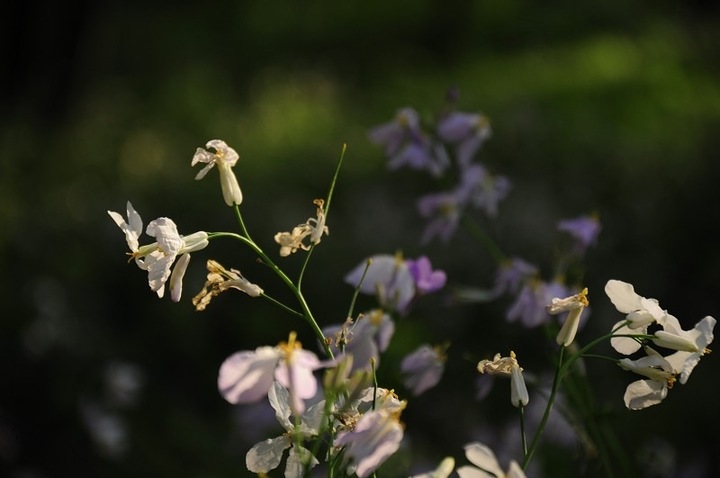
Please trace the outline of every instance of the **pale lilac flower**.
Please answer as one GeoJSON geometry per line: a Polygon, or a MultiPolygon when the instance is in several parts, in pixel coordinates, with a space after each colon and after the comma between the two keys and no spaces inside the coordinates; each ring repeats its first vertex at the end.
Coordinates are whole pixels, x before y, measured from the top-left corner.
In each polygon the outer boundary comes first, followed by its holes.
{"type": "Polygon", "coordinates": [[[206,163],[205,167],[199,171],[195,178],[197,180],[201,179],[217,164],[220,177],[221,187],[225,203],[229,206],[238,205],[242,203],[243,196],[236,177],[232,169],[238,160],[239,156],[236,151],[228,146],[224,141],[216,139],[209,141],[205,147],[215,149],[214,153],[202,148],[197,148],[190,165],[194,166],[199,163],[206,163]]]}
{"type": "Polygon", "coordinates": [[[502,357],[498,352],[492,360],[485,359],[479,362],[477,366],[478,371],[482,374],[509,376],[511,380],[511,402],[513,406],[518,407],[527,405],[529,401],[529,397],[522,373],[523,369],[519,365],[515,354],[512,350],[509,357],[502,357]]]}
{"type": "Polygon", "coordinates": [[[435,177],[439,177],[449,164],[450,161],[444,148],[441,144],[434,143],[421,133],[413,133],[409,142],[396,154],[389,158],[388,167],[392,171],[404,166],[417,170],[425,170],[435,177]]]}
{"type": "Polygon", "coordinates": [[[393,309],[401,313],[405,312],[415,295],[415,282],[407,263],[400,254],[393,255],[383,254],[378,254],[367,259],[357,266],[344,277],[345,282],[354,287],[360,287],[360,293],[376,295],[378,301],[384,308],[393,309]],[[365,277],[360,285],[364,273],[365,277]]]}
{"type": "Polygon", "coordinates": [[[326,337],[334,338],[332,346],[334,351],[353,356],[352,370],[369,370],[374,359],[376,368],[380,361],[380,356],[387,348],[395,329],[394,323],[388,314],[379,309],[375,309],[365,314],[361,314],[357,320],[342,325],[330,326],[323,329],[323,333],[326,337]]]}
{"type": "Polygon", "coordinates": [[[430,219],[426,226],[421,238],[421,243],[427,243],[431,240],[436,237],[440,238],[443,242],[448,242],[454,234],[461,218],[462,210],[465,206],[457,191],[447,192],[431,193],[423,196],[418,199],[417,204],[418,211],[421,217],[430,219]]]}
{"type": "Polygon", "coordinates": [[[302,349],[301,345],[296,339],[295,333],[291,332],[287,343],[282,341],[277,347],[262,346],[253,351],[237,352],[226,359],[220,367],[218,378],[218,387],[220,392],[227,401],[233,404],[254,402],[267,395],[275,379],[290,391],[291,407],[295,415],[301,414],[305,409],[304,401],[313,397],[317,391],[317,380],[312,373],[323,365],[314,353],[302,349]]]}
{"type": "Polygon", "coordinates": [[[385,155],[392,156],[398,152],[404,143],[408,141],[412,134],[416,134],[420,132],[420,121],[418,113],[413,109],[408,107],[398,110],[394,119],[387,123],[371,128],[368,134],[370,140],[375,144],[384,147],[385,155]]]}
{"type": "Polygon", "coordinates": [[[546,309],[546,305],[550,303],[554,297],[560,297],[567,296],[571,294],[567,287],[555,281],[548,283],[532,277],[531,279],[526,281],[516,298],[515,302],[511,305],[506,314],[506,318],[510,322],[520,321],[524,326],[530,328],[538,326],[547,322],[550,317],[546,309]]]}
{"type": "Polygon", "coordinates": [[[526,478],[525,473],[516,461],[511,460],[507,473],[502,469],[491,449],[482,444],[475,442],[465,446],[465,452],[467,459],[476,467],[468,466],[459,467],[456,471],[461,478],[526,478]]]}
{"type": "Polygon", "coordinates": [[[561,220],[558,224],[558,229],[568,233],[575,240],[574,251],[579,254],[584,254],[588,247],[595,245],[601,229],[601,225],[597,216],[582,216],[572,219],[561,220]]]}
{"type": "Polygon", "coordinates": [[[476,208],[481,210],[489,217],[493,218],[497,216],[499,204],[509,194],[511,187],[509,179],[503,176],[495,175],[490,174],[483,166],[476,164],[463,169],[460,184],[457,189],[457,193],[462,202],[470,204],[476,208]]]}
{"type": "Polygon", "coordinates": [[[453,471],[455,466],[455,462],[454,458],[450,457],[444,458],[436,469],[432,471],[411,476],[411,478],[448,478],[453,471]]]}
{"type": "Polygon", "coordinates": [[[268,393],[269,402],[275,411],[276,418],[286,432],[280,436],[262,441],[254,445],[246,455],[246,465],[249,471],[256,473],[266,473],[278,467],[281,461],[285,450],[290,449],[288,458],[286,462],[285,477],[302,478],[305,474],[305,467],[312,468],[319,463],[309,450],[300,444],[303,440],[312,438],[318,435],[324,418],[325,400],[312,406],[301,415],[298,425],[291,418],[293,414],[291,406],[290,392],[278,382],[274,381],[268,393]]]}
{"type": "Polygon", "coordinates": [[[432,347],[424,343],[414,351],[402,359],[400,366],[400,370],[405,376],[403,384],[410,390],[413,395],[418,396],[439,383],[444,371],[445,363],[447,358],[442,347],[432,347]]]}
{"type": "Polygon", "coordinates": [[[589,302],[587,298],[588,289],[584,288],[581,292],[572,296],[563,299],[553,298],[551,302],[546,308],[547,312],[552,315],[560,314],[566,312],[568,313],[556,338],[556,342],[560,345],[567,347],[572,343],[577,332],[580,321],[580,317],[585,308],[589,306],[589,302]]]}
{"type": "Polygon", "coordinates": [[[492,295],[497,297],[503,294],[517,294],[525,283],[531,278],[537,276],[539,272],[537,267],[519,258],[513,258],[503,262],[498,270],[495,279],[495,284],[493,288],[492,295]]]}
{"type": "Polygon", "coordinates": [[[207,280],[204,285],[202,290],[191,300],[197,311],[205,310],[212,298],[227,290],[232,288],[244,292],[252,297],[258,297],[263,294],[263,289],[245,279],[239,271],[235,269],[226,270],[221,264],[213,260],[208,260],[206,266],[208,271],[207,280]]]}
{"type": "Polygon", "coordinates": [[[443,140],[457,145],[457,155],[458,163],[463,167],[467,166],[472,162],[473,157],[487,139],[491,136],[492,132],[488,119],[482,114],[474,113],[452,112],[443,118],[438,122],[437,129],[438,136],[443,140]]]}
{"type": "Polygon", "coordinates": [[[175,224],[171,219],[163,217],[151,221],[146,228],[146,233],[157,240],[153,244],[139,246],[139,238],[142,232],[143,223],[140,216],[128,200],[127,205],[127,222],[120,213],[108,211],[109,215],[125,234],[126,241],[131,251],[131,258],[134,259],[139,268],[148,272],[148,280],[151,290],[157,293],[158,297],[164,297],[165,286],[168,281],[172,300],[176,302],[180,300],[182,292],[182,281],[190,259],[190,253],[205,248],[208,243],[208,233],[201,231],[185,236],[180,235],[175,224]]]}
{"type": "Polygon", "coordinates": [[[426,294],[434,292],[444,287],[447,279],[445,272],[437,269],[433,270],[430,260],[426,256],[422,256],[415,260],[406,259],[406,263],[413,278],[417,294],[426,294]]]}
{"type": "Polygon", "coordinates": [[[370,130],[368,136],[373,143],[384,147],[384,151],[389,160],[388,165],[389,169],[396,169],[403,166],[407,166],[418,170],[427,170],[436,177],[449,165],[449,159],[442,145],[430,140],[421,128],[419,116],[413,108],[404,108],[399,110],[392,121],[375,127],[370,130]]]}
{"type": "Polygon", "coordinates": [[[334,443],[335,448],[344,448],[344,456],[352,462],[348,468],[360,478],[364,478],[372,473],[388,458],[398,450],[403,437],[403,426],[399,423],[397,415],[384,410],[375,410],[366,413],[359,419],[352,430],[345,430],[338,433],[334,443]]]}

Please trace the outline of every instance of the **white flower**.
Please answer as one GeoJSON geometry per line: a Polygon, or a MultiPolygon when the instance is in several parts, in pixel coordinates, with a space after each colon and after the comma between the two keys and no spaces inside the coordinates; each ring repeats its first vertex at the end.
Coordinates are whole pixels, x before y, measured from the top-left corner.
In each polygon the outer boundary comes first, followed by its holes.
{"type": "Polygon", "coordinates": [[[311,468],[317,465],[318,461],[309,450],[298,444],[304,439],[311,438],[318,435],[324,416],[325,401],[321,401],[309,408],[300,418],[299,426],[296,427],[294,422],[289,419],[293,414],[290,404],[290,395],[287,389],[275,380],[267,395],[274,410],[278,421],[286,431],[283,435],[257,443],[246,453],[246,465],[249,471],[256,473],[266,473],[276,468],[280,463],[285,450],[291,448],[286,463],[285,478],[300,478],[304,476],[306,467],[311,468]]]}
{"type": "Polygon", "coordinates": [[[263,289],[244,278],[238,270],[233,269],[227,270],[220,264],[213,260],[208,260],[207,265],[208,275],[204,286],[201,292],[192,299],[192,303],[196,306],[196,310],[201,311],[205,309],[213,297],[231,288],[239,290],[253,297],[257,297],[263,294],[263,289]]]}
{"type": "Polygon", "coordinates": [[[472,443],[465,446],[465,452],[467,459],[477,467],[465,466],[461,467],[456,470],[460,478],[526,478],[525,473],[516,461],[511,461],[507,472],[503,471],[491,449],[484,445],[479,443],[472,443]]]}
{"type": "Polygon", "coordinates": [[[171,219],[163,217],[152,221],[147,225],[146,233],[155,238],[157,242],[139,247],[139,240],[143,224],[140,216],[128,200],[127,205],[127,221],[118,212],[108,211],[110,216],[125,234],[127,243],[131,251],[131,257],[141,269],[148,272],[149,287],[162,298],[164,294],[165,285],[169,281],[172,301],[179,301],[182,293],[182,280],[190,259],[190,253],[205,248],[208,243],[208,236],[206,232],[200,231],[187,236],[179,235],[176,225],[171,219]],[[178,258],[174,269],[171,268],[178,258]]]}
{"type": "MultiPolygon", "coordinates": [[[[661,309],[657,300],[643,297],[638,295],[631,284],[617,280],[608,280],[604,290],[619,312],[627,314],[625,320],[617,322],[613,327],[616,335],[645,335],[649,325],[655,322],[662,323],[667,315],[665,311],[661,309]]],[[[639,341],[631,337],[612,337],[611,346],[617,351],[625,355],[629,355],[640,349],[641,345],[639,341]]]]}
{"type": "Polygon", "coordinates": [[[680,328],[679,323],[675,317],[669,315],[663,324],[664,330],[656,332],[653,341],[657,346],[679,350],[665,359],[673,365],[676,372],[680,374],[680,383],[684,385],[702,356],[710,352],[707,347],[714,338],[713,331],[716,321],[713,317],[707,316],[697,323],[691,331],[685,331],[680,328]]]}
{"type": "Polygon", "coordinates": [[[552,315],[569,312],[556,338],[556,342],[560,345],[567,347],[572,343],[577,332],[581,315],[585,308],[589,306],[589,302],[587,298],[588,290],[589,289],[585,288],[579,293],[564,299],[554,298],[551,303],[546,308],[547,312],[552,315]]]}
{"type": "Polygon", "coordinates": [[[519,365],[515,354],[512,350],[509,357],[501,357],[500,354],[496,354],[493,360],[483,360],[479,362],[477,368],[480,373],[487,373],[491,375],[497,375],[510,376],[511,382],[511,402],[513,406],[518,407],[527,405],[529,401],[529,397],[522,373],[522,369],[519,365]]]}
{"type": "Polygon", "coordinates": [[[275,347],[264,346],[252,351],[237,352],[226,359],[220,367],[218,378],[218,387],[220,392],[227,401],[234,404],[254,402],[267,395],[275,379],[288,389],[291,399],[291,407],[295,415],[301,414],[305,409],[304,400],[312,398],[317,392],[317,380],[312,373],[323,365],[314,353],[302,349],[300,342],[296,341],[295,333],[291,332],[288,340],[275,347]]]}
{"type": "Polygon", "coordinates": [[[621,368],[648,377],[649,380],[639,380],[628,385],[624,397],[624,401],[627,408],[633,410],[639,410],[660,403],[667,395],[668,390],[672,388],[676,380],[677,370],[673,364],[650,347],[645,347],[647,355],[637,360],[623,359],[618,362],[621,368]]]}
{"type": "Polygon", "coordinates": [[[224,141],[215,139],[208,142],[205,147],[215,149],[214,153],[198,147],[191,163],[192,167],[199,163],[206,163],[207,165],[199,171],[195,178],[197,180],[202,179],[207,173],[211,169],[216,165],[218,166],[222,191],[225,202],[228,206],[238,205],[242,203],[243,196],[236,177],[232,169],[240,157],[235,150],[227,146],[224,141]]]}

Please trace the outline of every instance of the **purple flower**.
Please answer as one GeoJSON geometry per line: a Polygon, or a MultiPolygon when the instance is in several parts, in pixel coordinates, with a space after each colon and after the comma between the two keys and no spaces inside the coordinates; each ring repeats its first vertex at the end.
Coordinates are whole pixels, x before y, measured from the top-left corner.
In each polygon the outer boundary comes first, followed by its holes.
{"type": "Polygon", "coordinates": [[[352,430],[338,432],[334,445],[338,447],[345,447],[345,457],[353,461],[352,467],[359,478],[364,478],[373,472],[388,458],[398,450],[403,437],[403,428],[399,422],[396,414],[392,414],[384,410],[375,410],[363,415],[352,430]]]}
{"type": "Polygon", "coordinates": [[[442,192],[440,193],[434,193],[423,196],[418,200],[417,205],[420,215],[424,218],[430,218],[421,238],[421,243],[426,243],[438,236],[444,242],[448,242],[455,232],[459,223],[462,205],[457,192],[442,192]]]}
{"type": "Polygon", "coordinates": [[[572,219],[561,220],[558,224],[558,229],[571,235],[575,241],[574,248],[574,252],[578,254],[584,254],[588,247],[595,244],[601,229],[600,222],[596,216],[582,216],[572,219]]]}
{"type": "Polygon", "coordinates": [[[483,144],[491,135],[492,131],[489,123],[486,117],[480,114],[474,113],[453,112],[441,119],[437,126],[437,134],[444,141],[457,144],[457,153],[458,163],[463,167],[469,166],[473,157],[483,144]]]}
{"type": "Polygon", "coordinates": [[[435,386],[440,380],[444,371],[444,366],[446,359],[445,355],[441,348],[425,345],[421,345],[418,349],[403,358],[401,362],[401,372],[406,375],[404,381],[404,385],[416,396],[435,386]]]}
{"type": "Polygon", "coordinates": [[[534,278],[525,282],[516,299],[507,312],[506,317],[509,322],[514,322],[518,320],[526,327],[532,328],[547,322],[550,317],[545,307],[551,303],[553,298],[573,295],[565,286],[556,281],[548,283],[534,278]]]}
{"type": "Polygon", "coordinates": [[[407,260],[406,263],[415,283],[415,287],[418,294],[425,294],[434,292],[444,287],[447,278],[445,272],[441,270],[432,270],[431,262],[426,256],[422,256],[415,260],[407,260]]]}
{"type": "Polygon", "coordinates": [[[379,146],[383,146],[386,155],[391,156],[397,154],[404,143],[408,141],[413,133],[420,134],[420,125],[418,113],[413,109],[408,107],[398,110],[395,117],[392,121],[371,128],[368,134],[370,141],[379,146]]]}
{"type": "Polygon", "coordinates": [[[501,265],[496,275],[493,291],[494,298],[506,293],[513,294],[517,294],[522,285],[530,278],[537,275],[538,271],[537,267],[519,258],[513,258],[501,265]]]}
{"type": "Polygon", "coordinates": [[[393,309],[401,313],[406,311],[415,294],[415,282],[406,262],[401,255],[378,254],[367,259],[357,266],[345,276],[345,282],[355,287],[359,287],[360,292],[367,294],[372,294],[376,295],[381,306],[388,309],[393,309]]]}
{"type": "Polygon", "coordinates": [[[497,217],[499,203],[508,195],[511,188],[511,183],[506,177],[491,175],[482,165],[474,165],[466,168],[462,171],[461,183],[458,189],[457,193],[461,200],[473,205],[476,208],[484,211],[487,216],[492,217],[497,217]]]}
{"type": "Polygon", "coordinates": [[[418,114],[413,108],[403,108],[398,111],[395,118],[390,122],[371,128],[368,134],[370,141],[384,148],[385,155],[389,158],[388,167],[392,170],[405,166],[418,170],[426,170],[435,176],[439,176],[450,163],[447,153],[442,145],[432,140],[422,131],[418,114]]]}
{"type": "Polygon", "coordinates": [[[360,316],[355,322],[326,327],[322,330],[326,337],[334,338],[333,347],[334,351],[341,351],[353,357],[353,363],[352,370],[369,370],[371,366],[371,360],[375,359],[376,367],[379,362],[380,354],[386,350],[394,333],[395,326],[389,315],[380,310],[376,309],[360,316]]]}

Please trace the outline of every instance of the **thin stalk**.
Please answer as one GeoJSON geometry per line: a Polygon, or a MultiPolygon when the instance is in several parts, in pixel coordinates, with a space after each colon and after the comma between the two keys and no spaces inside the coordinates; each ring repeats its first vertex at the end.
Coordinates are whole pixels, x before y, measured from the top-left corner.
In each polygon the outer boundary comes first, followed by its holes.
{"type": "Polygon", "coordinates": [[[496,243],[486,232],[486,231],[465,215],[462,215],[462,224],[477,240],[483,244],[496,263],[500,264],[505,261],[507,257],[496,243]]]}
{"type": "Polygon", "coordinates": [[[213,233],[208,234],[209,238],[220,237],[229,237],[234,238],[242,242],[252,249],[255,253],[259,255],[263,262],[271,268],[278,276],[292,291],[299,303],[303,312],[304,317],[320,342],[326,354],[331,359],[335,358],[329,346],[323,333],[313,315],[301,291],[295,285],[292,281],[264,252],[255,242],[248,238],[238,234],[225,232],[213,233]]]}

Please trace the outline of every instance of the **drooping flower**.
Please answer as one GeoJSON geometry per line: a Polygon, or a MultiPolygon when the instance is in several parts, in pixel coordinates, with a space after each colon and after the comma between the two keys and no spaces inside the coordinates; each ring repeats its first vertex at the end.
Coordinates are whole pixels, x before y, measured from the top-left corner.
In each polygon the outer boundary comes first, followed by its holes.
{"type": "Polygon", "coordinates": [[[314,245],[320,243],[323,234],[329,235],[329,229],[326,224],[326,216],[324,210],[324,199],[316,199],[312,202],[317,206],[316,218],[310,218],[305,222],[294,227],[291,232],[278,232],[274,237],[275,242],[280,245],[280,256],[285,257],[297,251],[298,249],[309,250],[310,246],[304,243],[305,238],[310,237],[310,244],[314,245]]]}
{"type": "Polygon", "coordinates": [[[475,113],[453,112],[442,118],[438,123],[437,128],[438,136],[444,141],[457,144],[457,159],[461,167],[465,167],[470,164],[474,156],[488,138],[492,135],[492,131],[488,120],[483,114],[475,113]]]}
{"type": "Polygon", "coordinates": [[[403,428],[399,421],[397,414],[391,413],[386,410],[380,409],[364,413],[352,429],[339,432],[334,443],[335,448],[344,448],[345,459],[351,461],[349,469],[360,478],[364,478],[373,472],[398,450],[403,437],[403,428]]]}
{"type": "Polygon", "coordinates": [[[649,379],[635,381],[628,385],[624,397],[624,401],[627,408],[633,410],[639,410],[659,403],[666,398],[668,390],[672,388],[676,380],[677,372],[673,364],[650,347],[646,347],[646,356],[636,360],[631,360],[627,358],[622,359],[617,363],[623,369],[637,373],[649,379]]]}
{"type": "Polygon", "coordinates": [[[229,206],[238,205],[242,203],[243,196],[236,177],[232,169],[240,157],[235,150],[231,148],[222,140],[215,139],[208,142],[205,147],[215,149],[214,153],[202,148],[197,148],[190,165],[194,166],[199,163],[206,163],[205,167],[199,171],[195,178],[197,180],[201,179],[217,164],[220,177],[221,187],[225,203],[229,206]]]}
{"type": "Polygon", "coordinates": [[[300,415],[305,409],[304,401],[313,397],[317,391],[317,380],[313,374],[314,370],[321,368],[323,364],[314,353],[303,349],[294,332],[290,332],[288,341],[273,347],[265,346],[259,347],[254,351],[243,351],[233,354],[224,361],[220,368],[218,378],[218,388],[223,397],[232,404],[255,402],[268,394],[273,381],[277,381],[289,390],[291,407],[295,415],[300,415]]]}
{"type": "Polygon", "coordinates": [[[492,360],[485,359],[479,362],[477,367],[478,371],[482,374],[509,376],[511,380],[511,402],[513,406],[518,407],[527,405],[529,401],[529,397],[522,373],[523,369],[519,365],[515,354],[512,350],[509,357],[502,357],[498,352],[492,360]]]}
{"type": "Polygon", "coordinates": [[[439,383],[444,371],[445,363],[447,359],[444,348],[438,346],[434,347],[424,344],[402,359],[400,366],[400,370],[405,376],[404,381],[404,385],[410,390],[413,395],[418,396],[439,383]]]}
{"type": "Polygon", "coordinates": [[[329,326],[323,329],[323,334],[327,337],[334,338],[332,346],[333,351],[353,356],[352,371],[361,370],[369,370],[371,366],[371,361],[374,360],[376,366],[380,363],[380,354],[386,350],[394,333],[395,325],[390,316],[379,308],[358,316],[356,321],[351,320],[342,325],[329,326]]]}
{"type": "Polygon", "coordinates": [[[257,297],[263,294],[263,289],[244,278],[239,270],[233,269],[227,270],[220,264],[213,260],[207,260],[207,267],[208,272],[207,279],[203,288],[192,300],[193,305],[196,306],[196,310],[201,311],[205,309],[212,299],[214,297],[231,288],[239,290],[247,294],[252,297],[257,297]]]}
{"type": "Polygon", "coordinates": [[[560,345],[567,347],[572,343],[577,332],[582,312],[589,306],[589,302],[587,298],[588,289],[584,288],[581,292],[572,296],[563,299],[553,298],[552,302],[548,305],[546,309],[549,314],[554,315],[568,312],[567,316],[556,338],[556,342],[560,345]]]}
{"type": "Polygon", "coordinates": [[[127,221],[118,212],[108,211],[109,215],[125,234],[126,241],[131,251],[131,258],[134,259],[139,268],[148,272],[148,280],[151,290],[162,298],[168,281],[172,300],[176,302],[180,300],[182,293],[182,281],[190,259],[190,253],[205,248],[209,242],[207,232],[201,231],[185,236],[180,235],[175,224],[171,219],[164,217],[151,221],[146,228],[146,233],[157,240],[153,244],[139,246],[139,238],[142,232],[143,223],[139,214],[128,200],[127,205],[127,221]]]}
{"type": "Polygon", "coordinates": [[[601,230],[601,225],[597,216],[593,215],[587,215],[571,219],[561,220],[558,224],[558,229],[569,234],[575,241],[573,249],[577,254],[583,255],[588,248],[597,242],[597,238],[601,230]]]}
{"type": "Polygon", "coordinates": [[[710,352],[708,346],[714,339],[713,331],[716,321],[713,317],[707,316],[697,323],[693,329],[688,331],[682,330],[676,318],[668,314],[662,324],[663,330],[655,332],[654,345],[678,351],[666,358],[680,375],[680,383],[684,385],[702,356],[710,352]]]}
{"type": "Polygon", "coordinates": [[[290,449],[288,458],[286,462],[285,477],[290,478],[300,478],[305,476],[306,468],[312,468],[319,463],[309,450],[301,445],[303,440],[312,438],[318,435],[324,416],[325,401],[321,401],[307,409],[302,415],[297,423],[290,418],[293,414],[290,402],[290,393],[279,382],[274,381],[268,393],[269,402],[275,411],[276,418],[286,431],[283,435],[262,441],[254,445],[246,455],[246,465],[249,471],[256,473],[267,473],[279,466],[285,450],[290,449]]]}
{"type": "Polygon", "coordinates": [[[516,461],[511,461],[507,473],[502,469],[491,449],[480,443],[475,442],[465,446],[465,452],[467,459],[476,467],[468,466],[464,466],[460,467],[456,470],[460,478],[526,478],[525,473],[516,461]]]}

